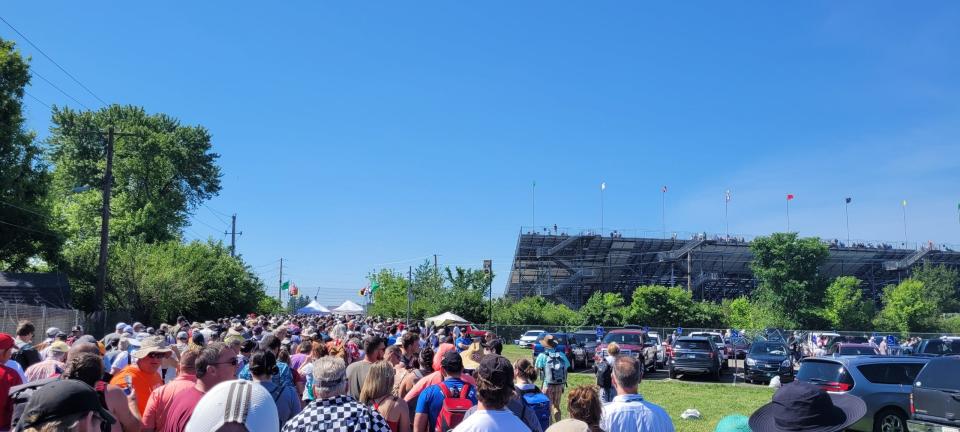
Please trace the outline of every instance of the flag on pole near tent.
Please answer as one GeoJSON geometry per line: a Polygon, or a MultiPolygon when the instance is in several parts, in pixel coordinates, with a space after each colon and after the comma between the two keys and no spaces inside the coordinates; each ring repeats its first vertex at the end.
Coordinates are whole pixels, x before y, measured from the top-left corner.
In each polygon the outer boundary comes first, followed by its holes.
{"type": "Polygon", "coordinates": [[[288,290],[290,285],[290,281],[289,280],[287,281],[282,283],[280,287],[282,291],[283,290],[288,290]]]}
{"type": "Polygon", "coordinates": [[[851,197],[847,197],[846,199],[845,197],[845,201],[847,204],[851,203],[852,199],[851,197]]]}
{"type": "Polygon", "coordinates": [[[793,200],[795,198],[794,194],[787,194],[786,197],[787,201],[793,200]]]}
{"type": "Polygon", "coordinates": [[[371,282],[369,292],[372,294],[376,292],[379,288],[380,286],[377,280],[373,279],[371,282]]]}
{"type": "Polygon", "coordinates": [[[731,195],[731,191],[730,190],[726,190],[725,193],[725,200],[726,202],[730,202],[732,197],[731,195]]]}
{"type": "Polygon", "coordinates": [[[668,190],[667,186],[665,185],[663,186],[662,187],[662,193],[666,193],[668,190]]]}

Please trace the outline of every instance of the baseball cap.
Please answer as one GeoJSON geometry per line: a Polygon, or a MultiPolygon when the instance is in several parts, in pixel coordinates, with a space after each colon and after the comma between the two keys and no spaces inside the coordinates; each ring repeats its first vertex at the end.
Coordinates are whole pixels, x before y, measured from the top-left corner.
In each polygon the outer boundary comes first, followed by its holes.
{"type": "Polygon", "coordinates": [[[452,350],[445,353],[442,358],[441,362],[441,366],[443,370],[455,373],[463,371],[463,362],[460,354],[455,351],[457,350],[452,350]]]}
{"type": "Polygon", "coordinates": [[[117,331],[121,331],[127,326],[125,323],[121,322],[118,322],[115,328],[117,331]]]}
{"type": "Polygon", "coordinates": [[[13,430],[21,431],[33,426],[58,418],[80,413],[95,412],[102,418],[105,423],[112,424],[116,422],[116,418],[100,405],[98,396],[94,389],[85,383],[77,380],[68,379],[64,380],[58,380],[39,387],[31,396],[25,407],[19,422],[13,430]]]}
{"type": "Polygon", "coordinates": [[[256,431],[275,432],[279,431],[279,423],[278,409],[269,392],[264,386],[245,380],[233,380],[220,383],[206,393],[199,401],[185,429],[186,432],[205,432],[217,430],[227,423],[238,423],[244,425],[248,431],[256,431]]]}
{"type": "Polygon", "coordinates": [[[180,331],[179,333],[178,331],[176,338],[179,340],[187,340],[188,338],[188,334],[184,331],[180,331]]]}
{"type": "Polygon", "coordinates": [[[9,335],[5,333],[0,333],[0,350],[4,350],[12,348],[14,346],[14,342],[13,338],[9,335]]]}
{"type": "Polygon", "coordinates": [[[58,340],[52,343],[49,347],[50,352],[56,352],[67,353],[70,348],[65,342],[58,340]]]}
{"type": "Polygon", "coordinates": [[[499,355],[492,354],[484,356],[480,362],[477,372],[478,377],[496,386],[504,388],[512,388],[514,378],[513,367],[509,360],[499,355]]]}
{"type": "Polygon", "coordinates": [[[60,329],[59,329],[55,327],[51,327],[46,330],[46,335],[48,338],[52,338],[56,337],[59,332],[60,334],[60,329]]]}

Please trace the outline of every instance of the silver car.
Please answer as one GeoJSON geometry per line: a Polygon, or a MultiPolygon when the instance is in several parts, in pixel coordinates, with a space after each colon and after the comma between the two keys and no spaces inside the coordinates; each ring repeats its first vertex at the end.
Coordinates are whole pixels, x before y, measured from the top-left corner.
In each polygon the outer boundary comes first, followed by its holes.
{"type": "Polygon", "coordinates": [[[906,432],[910,409],[910,398],[913,382],[929,358],[919,357],[887,356],[872,356],[861,356],[811,357],[802,360],[795,379],[816,385],[830,392],[854,395],[863,399],[867,407],[867,413],[863,418],[852,426],[850,430],[861,431],[906,432]]]}

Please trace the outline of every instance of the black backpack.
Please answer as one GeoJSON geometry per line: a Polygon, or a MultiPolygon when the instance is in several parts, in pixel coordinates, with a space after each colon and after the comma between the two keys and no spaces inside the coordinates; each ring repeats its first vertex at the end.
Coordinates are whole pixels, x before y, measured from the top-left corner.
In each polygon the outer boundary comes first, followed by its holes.
{"type": "Polygon", "coordinates": [[[35,381],[20,385],[10,388],[8,393],[11,405],[13,406],[13,413],[11,425],[15,427],[23,413],[27,403],[34,392],[44,385],[59,380],[59,376],[35,381]]]}
{"type": "Polygon", "coordinates": [[[601,359],[599,363],[597,363],[597,370],[596,381],[597,385],[603,388],[612,388],[612,370],[611,366],[605,359],[601,359]]]}
{"type": "Polygon", "coordinates": [[[30,344],[23,344],[17,348],[10,358],[18,363],[19,363],[24,371],[32,365],[40,362],[41,361],[39,352],[30,344]]]}

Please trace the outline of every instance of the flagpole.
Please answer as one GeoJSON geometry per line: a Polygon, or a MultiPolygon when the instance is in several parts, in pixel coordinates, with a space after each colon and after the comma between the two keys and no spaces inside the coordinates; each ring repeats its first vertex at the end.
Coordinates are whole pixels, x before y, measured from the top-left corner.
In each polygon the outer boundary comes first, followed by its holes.
{"type": "Polygon", "coordinates": [[[790,219],[789,210],[790,206],[789,205],[790,201],[789,197],[788,197],[786,205],[787,229],[787,233],[790,233],[790,219]]]}
{"type": "Polygon", "coordinates": [[[534,180],[532,188],[532,230],[536,231],[535,216],[535,193],[536,183],[534,180]]]}
{"type": "Polygon", "coordinates": [[[605,183],[604,181],[601,185],[601,221],[600,236],[603,237],[604,225],[604,197],[605,183]]]}
{"type": "Polygon", "coordinates": [[[662,230],[662,238],[664,239],[666,238],[665,215],[665,199],[666,187],[664,186],[661,191],[662,191],[661,208],[662,230]]]}
{"type": "Polygon", "coordinates": [[[904,230],[904,239],[905,237],[904,248],[908,248],[907,224],[906,213],[906,201],[905,199],[902,203],[903,222],[904,230]]]}
{"type": "Polygon", "coordinates": [[[729,225],[728,210],[730,198],[730,191],[726,189],[725,194],[725,230],[727,241],[730,238],[729,233],[729,225]]]}
{"type": "Polygon", "coordinates": [[[847,245],[849,248],[850,244],[850,237],[849,216],[849,206],[850,200],[846,198],[845,203],[845,213],[846,219],[847,241],[847,245]]]}

